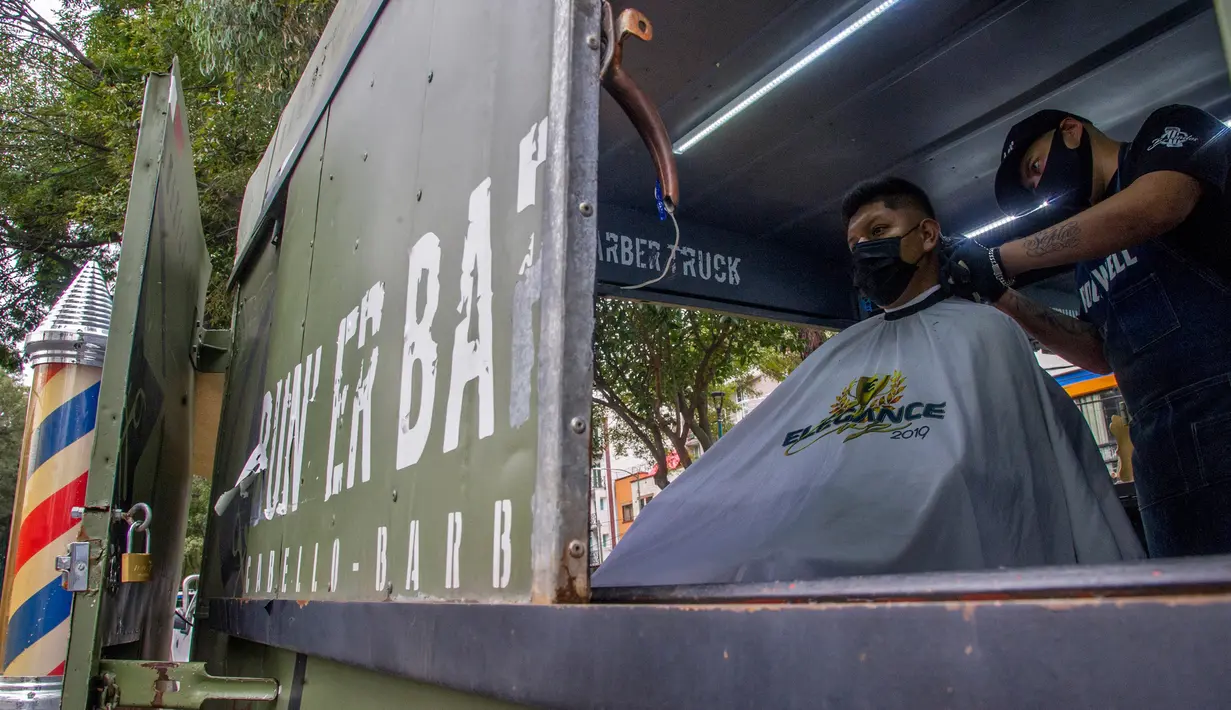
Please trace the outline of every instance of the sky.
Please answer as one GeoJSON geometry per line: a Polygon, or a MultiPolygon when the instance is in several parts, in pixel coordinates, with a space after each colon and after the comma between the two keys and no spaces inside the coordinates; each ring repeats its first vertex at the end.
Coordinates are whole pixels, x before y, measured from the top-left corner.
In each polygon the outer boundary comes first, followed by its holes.
{"type": "Polygon", "coordinates": [[[30,0],[29,4],[33,7],[33,9],[49,21],[55,22],[58,17],[58,11],[62,6],[61,0],[30,0]]]}

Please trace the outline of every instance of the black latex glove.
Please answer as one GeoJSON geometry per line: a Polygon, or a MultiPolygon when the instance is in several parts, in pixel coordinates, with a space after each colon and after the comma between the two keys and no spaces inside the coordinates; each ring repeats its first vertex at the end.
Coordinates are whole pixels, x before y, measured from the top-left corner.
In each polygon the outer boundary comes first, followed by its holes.
{"type": "Polygon", "coordinates": [[[958,296],[994,303],[1000,299],[1013,282],[1003,275],[1000,265],[999,249],[985,247],[974,239],[959,236],[952,240],[946,240],[942,247],[940,270],[941,282],[958,296]]]}

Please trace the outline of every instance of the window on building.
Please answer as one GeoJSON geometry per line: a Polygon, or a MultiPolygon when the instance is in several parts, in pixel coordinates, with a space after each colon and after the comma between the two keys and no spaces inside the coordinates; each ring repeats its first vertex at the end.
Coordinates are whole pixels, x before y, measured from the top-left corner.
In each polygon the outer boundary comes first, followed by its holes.
{"type": "Polygon", "coordinates": [[[632,522],[634,518],[633,511],[633,506],[632,503],[623,505],[621,509],[622,521],[625,522],[632,522]]]}
{"type": "Polygon", "coordinates": [[[605,487],[606,483],[603,469],[599,468],[592,468],[592,489],[601,489],[605,487]]]}
{"type": "Polygon", "coordinates": [[[598,510],[601,512],[605,511],[606,507],[606,498],[601,496],[598,500],[598,510]]]}
{"type": "Polygon", "coordinates": [[[610,547],[610,534],[602,534],[602,548],[606,548],[610,547]]]}
{"type": "Polygon", "coordinates": [[[644,496],[640,500],[640,508],[643,510],[653,498],[653,494],[644,496]]]}

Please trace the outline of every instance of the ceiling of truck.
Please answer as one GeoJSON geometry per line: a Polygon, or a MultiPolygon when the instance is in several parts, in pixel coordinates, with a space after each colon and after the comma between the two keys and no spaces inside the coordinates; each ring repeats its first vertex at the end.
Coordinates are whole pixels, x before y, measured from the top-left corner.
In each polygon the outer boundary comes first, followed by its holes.
{"type": "MultiPolygon", "coordinates": [[[[1191,103],[1231,119],[1231,92],[1212,2],[1166,0],[902,0],[677,158],[681,174],[679,213],[683,218],[759,238],[809,242],[840,259],[847,253],[837,208],[844,191],[861,180],[891,173],[915,181],[930,193],[947,232],[968,232],[1000,217],[991,188],[1003,138],[1013,122],[1042,107],[1062,108],[1083,115],[1114,137],[1128,140],[1151,110],[1174,102],[1191,103]]],[[[658,106],[675,142],[819,37],[866,6],[864,0],[629,0],[615,6],[641,9],[654,24],[652,42],[627,41],[624,65],[658,106]]],[[[600,201],[653,211],[654,170],[644,147],[614,101],[604,97],[600,121],[600,201]]]]}

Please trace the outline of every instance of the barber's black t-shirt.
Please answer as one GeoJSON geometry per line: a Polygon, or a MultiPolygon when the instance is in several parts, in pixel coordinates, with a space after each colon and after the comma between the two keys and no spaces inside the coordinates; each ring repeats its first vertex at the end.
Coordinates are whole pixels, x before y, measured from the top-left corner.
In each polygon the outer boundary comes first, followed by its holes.
{"type": "MultiPolygon", "coordinates": [[[[1201,268],[1209,269],[1231,284],[1231,159],[1231,130],[1211,114],[1191,106],[1173,105],[1159,109],[1149,116],[1133,140],[1121,153],[1119,170],[1110,187],[1112,194],[1127,187],[1143,175],[1158,171],[1177,171],[1198,179],[1205,188],[1199,204],[1181,226],[1155,239],[1201,268]]],[[[1076,277],[1081,300],[1083,317],[1101,326],[1106,321],[1109,299],[1119,290],[1129,288],[1153,270],[1141,260],[1152,258],[1143,250],[1130,248],[1104,258],[1079,263],[1076,267],[1076,277]]]]}

